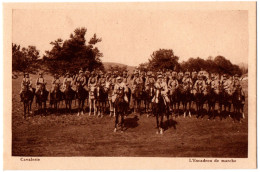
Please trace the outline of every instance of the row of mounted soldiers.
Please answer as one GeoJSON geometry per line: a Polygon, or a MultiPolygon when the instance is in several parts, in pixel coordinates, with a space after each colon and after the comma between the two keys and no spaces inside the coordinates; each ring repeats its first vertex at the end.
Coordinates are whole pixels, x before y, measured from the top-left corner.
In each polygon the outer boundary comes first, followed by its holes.
{"type": "MultiPolygon", "coordinates": [[[[131,86],[133,90],[136,86],[141,85],[145,88],[152,84],[153,85],[155,84],[156,87],[164,87],[166,92],[166,90],[177,89],[180,84],[193,88],[192,91],[207,89],[206,88],[207,85],[211,85],[212,89],[216,90],[221,84],[227,93],[231,95],[233,91],[237,88],[242,88],[241,84],[241,80],[237,74],[232,77],[230,77],[226,74],[221,75],[212,73],[210,74],[202,69],[197,74],[196,70],[191,73],[187,71],[186,73],[181,72],[177,73],[176,71],[169,71],[165,73],[148,71],[149,72],[142,72],[135,70],[132,76],[129,76],[127,71],[123,71],[123,73],[109,71],[105,74],[101,71],[94,71],[90,73],[89,71],[83,72],[83,70],[80,70],[78,75],[73,75],[69,73],[66,73],[62,83],[57,74],[54,74],[54,77],[51,83],[52,86],[51,93],[54,89],[54,85],[58,84],[63,91],[65,88],[65,83],[70,82],[71,86],[77,83],[87,87],[93,85],[100,85],[104,86],[108,82],[116,85],[118,79],[122,79],[123,87],[127,87],[131,86]],[[157,79],[162,78],[160,82],[157,79]]],[[[21,89],[20,93],[22,92],[24,85],[29,85],[29,89],[32,90],[33,86],[32,80],[29,76],[29,73],[24,73],[24,77],[21,84],[21,89]]],[[[36,86],[36,94],[39,89],[39,84],[44,84],[46,89],[47,82],[44,77],[42,72],[40,72],[35,84],[36,86]]],[[[243,89],[242,94],[244,95],[243,89]]]]}

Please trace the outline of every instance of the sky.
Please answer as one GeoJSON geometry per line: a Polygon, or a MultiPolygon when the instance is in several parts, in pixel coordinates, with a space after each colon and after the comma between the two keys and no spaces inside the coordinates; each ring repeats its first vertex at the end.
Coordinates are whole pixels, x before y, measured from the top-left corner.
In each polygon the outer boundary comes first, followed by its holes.
{"type": "Polygon", "coordinates": [[[179,62],[184,61],[191,57],[200,57],[205,59],[210,56],[214,57],[221,54],[235,64],[244,63],[248,63],[248,11],[239,11],[193,10],[174,10],[170,8],[158,8],[154,7],[140,8],[121,4],[121,6],[100,5],[85,6],[81,9],[13,9],[12,38],[13,43],[19,44],[24,47],[31,45],[36,46],[42,56],[46,50],[51,50],[50,42],[60,38],[64,40],[68,39],[70,34],[78,27],[87,27],[86,39],[89,40],[95,32],[98,37],[102,37],[102,42],[95,44],[103,54],[102,62],[115,62],[135,66],[141,63],[147,62],[153,52],[159,49],[173,49],[175,55],[180,57],[179,62]]]}

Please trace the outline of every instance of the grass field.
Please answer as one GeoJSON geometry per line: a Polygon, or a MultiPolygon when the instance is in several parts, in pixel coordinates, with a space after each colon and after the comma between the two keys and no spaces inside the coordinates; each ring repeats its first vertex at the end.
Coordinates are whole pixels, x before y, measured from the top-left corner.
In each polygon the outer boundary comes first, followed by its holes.
{"type": "MultiPolygon", "coordinates": [[[[15,156],[118,156],[165,157],[222,157],[243,158],[247,157],[248,147],[248,115],[247,92],[247,81],[242,83],[246,94],[246,102],[244,110],[245,117],[240,124],[238,121],[234,122],[230,117],[222,120],[218,117],[214,120],[207,120],[208,116],[198,119],[194,116],[185,118],[179,117],[171,120],[171,126],[161,135],[157,135],[155,127],[156,122],[154,117],[147,118],[145,115],[138,117],[131,113],[125,120],[126,131],[123,133],[120,132],[114,133],[114,118],[107,116],[100,118],[86,115],[77,116],[76,113],[68,114],[50,114],[45,117],[36,115],[26,120],[23,119],[23,107],[19,97],[20,85],[22,78],[12,79],[12,155],[15,156]]],[[[46,76],[47,82],[50,90],[51,76],[46,76]]],[[[37,76],[32,76],[34,83],[37,76]]],[[[33,112],[35,109],[35,101],[33,104],[33,112]]]]}

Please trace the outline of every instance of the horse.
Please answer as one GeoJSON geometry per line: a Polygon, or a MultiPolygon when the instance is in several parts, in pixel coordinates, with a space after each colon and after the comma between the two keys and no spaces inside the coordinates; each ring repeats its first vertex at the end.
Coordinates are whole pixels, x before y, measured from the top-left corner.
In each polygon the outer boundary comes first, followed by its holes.
{"type": "Polygon", "coordinates": [[[34,88],[32,92],[29,88],[29,85],[27,84],[23,84],[24,87],[22,91],[21,96],[23,102],[24,108],[24,119],[26,119],[26,115],[28,112],[28,116],[30,112],[31,114],[31,106],[33,101],[34,95],[34,88]]]}
{"type": "MultiPolygon", "coordinates": [[[[155,90],[153,98],[152,107],[153,107],[152,109],[153,113],[156,117],[156,122],[157,132],[155,133],[159,134],[157,133],[163,134],[163,130],[162,126],[163,124],[163,120],[164,114],[168,113],[166,112],[166,108],[167,108],[165,103],[164,100],[164,99],[161,93],[162,89],[163,88],[155,88],[155,90]],[[159,120],[160,117],[160,122],[159,120]]],[[[168,121],[169,123],[169,118],[168,121]]]]}
{"type": "Polygon", "coordinates": [[[114,102],[113,104],[112,98],[114,94],[114,84],[110,83],[111,82],[106,82],[105,87],[105,91],[107,92],[108,96],[108,100],[110,112],[110,117],[113,115],[115,118],[115,111],[114,102]]]}
{"type": "Polygon", "coordinates": [[[126,110],[125,110],[127,107],[128,103],[125,99],[125,95],[126,96],[124,88],[121,88],[117,93],[117,95],[114,103],[115,111],[115,125],[114,132],[118,131],[117,130],[118,125],[119,121],[119,116],[121,116],[121,122],[120,124],[121,130],[123,133],[124,127],[124,118],[126,110]]]}
{"type": "Polygon", "coordinates": [[[180,103],[179,99],[180,99],[179,93],[180,95],[179,90],[178,88],[173,88],[169,90],[170,103],[171,107],[172,105],[173,115],[175,115],[177,109],[178,115],[179,113],[179,109],[180,103]]]}
{"type": "Polygon", "coordinates": [[[147,117],[149,117],[149,113],[151,113],[151,111],[150,111],[152,108],[152,99],[154,95],[154,90],[155,92],[154,88],[154,84],[148,84],[146,87],[144,94],[145,94],[145,112],[147,113],[147,117]]]}
{"type": "Polygon", "coordinates": [[[72,101],[75,97],[75,93],[76,95],[75,91],[71,88],[71,84],[68,80],[65,84],[65,89],[63,93],[63,97],[65,101],[66,109],[67,111],[68,109],[71,114],[71,109],[72,101]]]}
{"type": "Polygon", "coordinates": [[[208,106],[208,110],[209,120],[212,116],[213,119],[215,119],[215,108],[217,100],[219,103],[219,96],[220,92],[219,87],[214,89],[214,88],[211,87],[211,84],[209,84],[206,86],[205,95],[205,99],[207,100],[208,106]]]}
{"type": "Polygon", "coordinates": [[[205,95],[204,89],[202,87],[198,86],[196,90],[196,88],[193,89],[194,99],[194,100],[196,103],[197,119],[201,114],[202,109],[203,111],[203,107],[205,100],[204,93],[205,95]]]}
{"type": "Polygon", "coordinates": [[[104,86],[99,85],[98,87],[97,85],[96,92],[96,101],[98,116],[104,117],[103,116],[105,112],[106,106],[106,102],[108,98],[108,95],[104,87],[104,86]]]}
{"type": "Polygon", "coordinates": [[[89,104],[89,116],[91,116],[92,109],[93,109],[94,117],[96,114],[96,110],[97,112],[96,107],[97,91],[97,89],[95,85],[91,85],[90,87],[89,85],[89,94],[88,98],[89,104]]]}
{"type": "Polygon", "coordinates": [[[180,101],[181,101],[183,105],[184,119],[186,116],[186,112],[189,112],[189,116],[191,117],[191,110],[190,112],[191,106],[191,102],[192,98],[191,93],[191,89],[189,85],[190,84],[183,84],[183,83],[179,85],[180,101]]]}
{"type": "Polygon", "coordinates": [[[234,111],[235,115],[237,115],[241,113],[242,113],[242,118],[245,118],[244,111],[243,112],[244,106],[245,97],[242,94],[242,88],[240,87],[236,88],[235,88],[232,98],[233,108],[234,106],[234,111]]]}
{"type": "Polygon", "coordinates": [[[62,99],[62,91],[61,93],[60,88],[59,84],[56,83],[55,82],[53,91],[50,95],[50,101],[51,107],[53,103],[55,111],[57,111],[59,104],[59,103],[62,99]]]}
{"type": "Polygon", "coordinates": [[[76,85],[77,91],[76,93],[78,101],[78,115],[77,113],[78,117],[80,115],[80,111],[81,111],[81,115],[85,114],[84,113],[84,108],[85,100],[87,96],[87,92],[86,90],[80,82],[77,82],[76,85]]]}
{"type": "Polygon", "coordinates": [[[227,113],[228,113],[229,118],[230,116],[231,108],[232,98],[232,94],[230,89],[225,90],[222,84],[220,86],[220,96],[219,100],[220,112],[222,115],[223,111],[222,106],[224,106],[224,112],[227,113]]]}
{"type": "Polygon", "coordinates": [[[49,93],[45,88],[45,84],[39,84],[39,88],[37,92],[35,93],[36,97],[36,105],[37,103],[39,107],[38,111],[42,112],[41,111],[43,110],[44,115],[46,112],[46,102],[48,98],[49,93]]]}
{"type": "Polygon", "coordinates": [[[143,95],[144,91],[143,84],[139,84],[134,86],[132,92],[133,90],[132,94],[134,106],[134,113],[138,113],[136,112],[140,113],[141,112],[140,105],[141,107],[141,102],[144,97],[144,93],[143,95]]]}

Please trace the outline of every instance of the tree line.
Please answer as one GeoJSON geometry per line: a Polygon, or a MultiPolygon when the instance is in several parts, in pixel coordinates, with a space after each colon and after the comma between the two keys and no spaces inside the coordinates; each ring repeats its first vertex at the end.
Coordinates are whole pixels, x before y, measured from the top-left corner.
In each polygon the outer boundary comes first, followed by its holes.
{"type": "MultiPolygon", "coordinates": [[[[84,70],[88,69],[90,71],[97,69],[103,71],[105,70],[104,66],[101,60],[103,53],[98,48],[97,44],[103,40],[95,34],[87,41],[86,38],[87,29],[84,27],[80,28],[76,28],[73,33],[70,34],[69,39],[65,40],[58,38],[50,43],[52,46],[51,50],[47,50],[41,58],[39,51],[35,46],[22,47],[14,43],[12,45],[12,70],[22,72],[36,72],[39,70],[43,70],[53,74],[55,73],[62,74],[66,72],[76,73],[75,69],[81,68],[84,70]]],[[[160,49],[153,52],[147,62],[143,63],[138,66],[139,70],[144,71],[150,70],[155,71],[161,70],[163,71],[168,70],[185,71],[189,70],[190,72],[194,70],[198,71],[202,68],[210,72],[234,74],[240,74],[247,73],[247,69],[240,68],[238,65],[233,64],[223,56],[209,57],[206,60],[199,57],[195,58],[191,57],[187,61],[179,62],[179,57],[175,55],[172,49],[160,49]]],[[[118,67],[120,66],[111,66],[106,70],[115,71],[121,71],[126,70],[126,66],[118,67]]]]}

